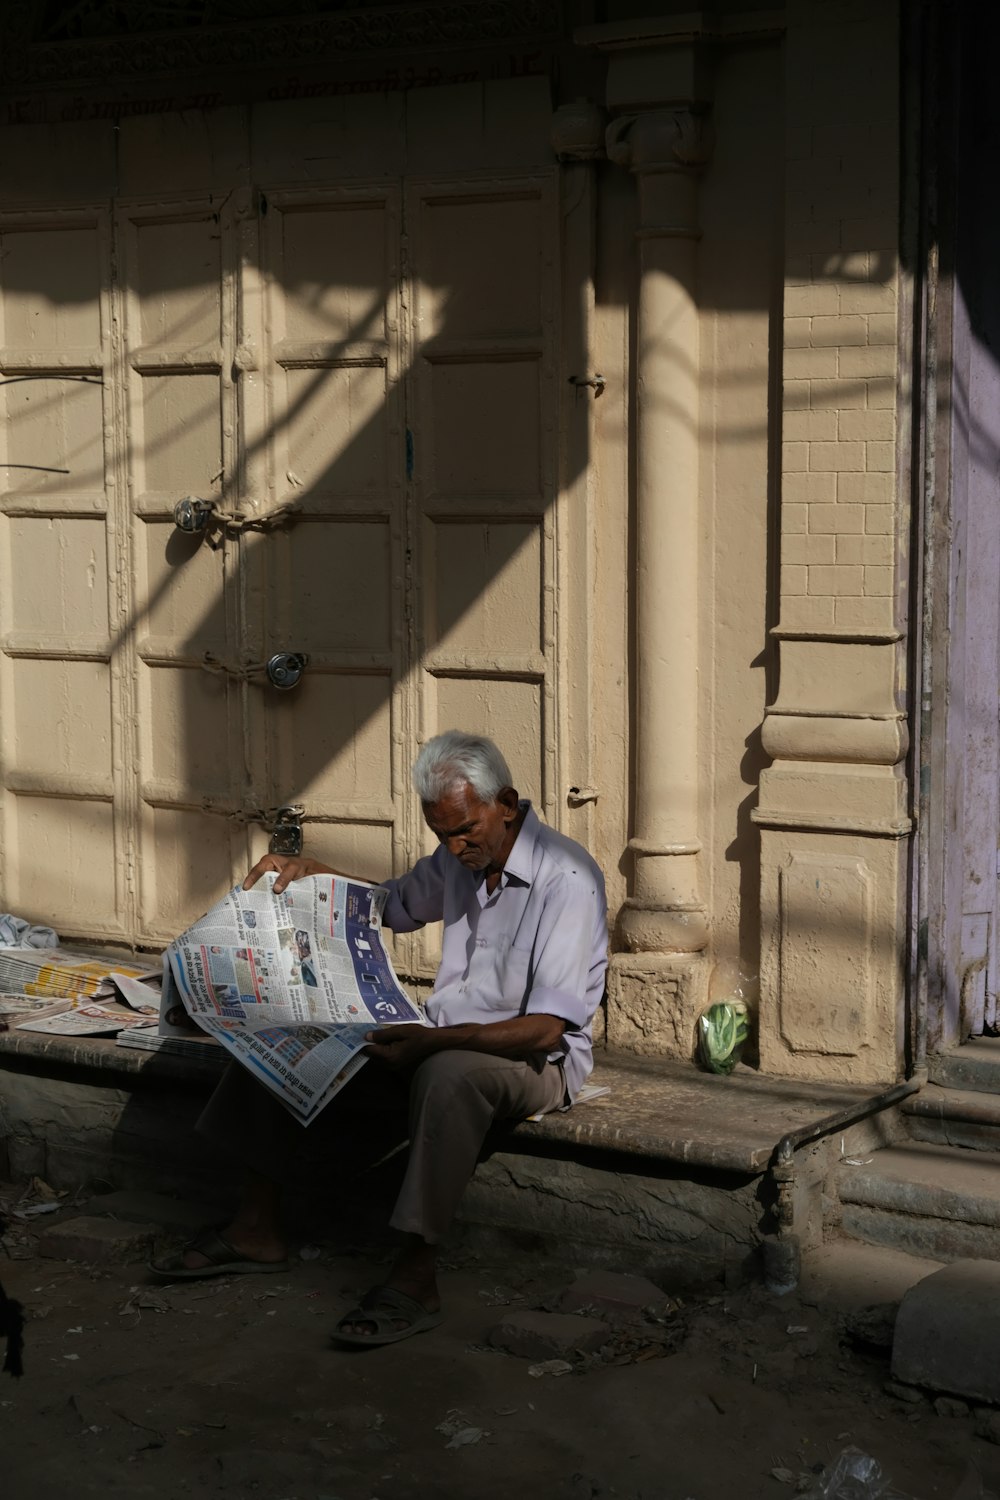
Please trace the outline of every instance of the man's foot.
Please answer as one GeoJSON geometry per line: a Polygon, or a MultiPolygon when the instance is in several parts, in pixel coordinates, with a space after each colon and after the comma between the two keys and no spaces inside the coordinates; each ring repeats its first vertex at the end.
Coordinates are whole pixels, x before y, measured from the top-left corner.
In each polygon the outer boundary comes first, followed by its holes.
{"type": "MultiPolygon", "coordinates": [[[[267,1264],[287,1261],[288,1247],[281,1237],[267,1230],[251,1229],[235,1221],[214,1236],[233,1250],[237,1259],[267,1264]]],[[[198,1248],[211,1230],[199,1235],[181,1252],[184,1266],[188,1269],[200,1269],[213,1264],[212,1256],[204,1249],[198,1248]]]]}
{"type": "Polygon", "coordinates": [[[383,1336],[389,1323],[399,1337],[409,1336],[441,1321],[441,1300],[436,1281],[436,1248],[415,1235],[408,1235],[385,1284],[372,1289],[361,1302],[359,1308],[345,1316],[337,1326],[336,1336],[350,1342],[362,1342],[367,1339],[381,1343],[395,1340],[383,1336]],[[399,1300],[395,1307],[390,1306],[397,1296],[399,1300]],[[371,1311],[370,1318],[360,1315],[371,1311]]]}
{"type": "Polygon", "coordinates": [[[333,1335],[334,1340],[357,1346],[378,1346],[397,1342],[438,1325],[444,1319],[439,1307],[430,1308],[403,1292],[389,1285],[372,1288],[360,1302],[358,1308],[345,1315],[337,1325],[333,1335]]]}
{"type": "Polygon", "coordinates": [[[274,1273],[288,1270],[287,1252],[283,1242],[272,1236],[250,1233],[234,1225],[225,1231],[204,1230],[179,1252],[150,1266],[151,1272],[164,1279],[190,1279],[229,1274],[274,1273]]]}

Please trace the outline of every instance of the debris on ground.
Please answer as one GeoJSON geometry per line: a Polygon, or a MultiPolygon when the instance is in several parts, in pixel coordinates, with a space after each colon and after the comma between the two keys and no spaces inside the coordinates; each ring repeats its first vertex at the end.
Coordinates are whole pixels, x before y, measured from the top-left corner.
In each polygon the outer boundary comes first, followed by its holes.
{"type": "Polygon", "coordinates": [[[574,1367],[570,1362],[562,1359],[551,1359],[529,1365],[527,1374],[534,1378],[540,1378],[547,1375],[558,1376],[571,1373],[574,1367]]]}
{"type": "Polygon", "coordinates": [[[448,1438],[445,1449],[453,1450],[477,1444],[485,1437],[489,1437],[490,1433],[472,1423],[460,1409],[451,1409],[441,1423],[436,1426],[435,1430],[448,1438]]]}

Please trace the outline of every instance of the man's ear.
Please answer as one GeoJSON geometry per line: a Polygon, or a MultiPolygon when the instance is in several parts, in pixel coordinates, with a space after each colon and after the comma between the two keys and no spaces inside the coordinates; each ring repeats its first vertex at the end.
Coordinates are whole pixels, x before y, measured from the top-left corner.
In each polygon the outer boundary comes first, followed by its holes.
{"type": "Polygon", "coordinates": [[[509,787],[503,787],[497,795],[497,800],[504,808],[504,822],[508,824],[512,822],[519,812],[519,795],[516,789],[509,787]]]}

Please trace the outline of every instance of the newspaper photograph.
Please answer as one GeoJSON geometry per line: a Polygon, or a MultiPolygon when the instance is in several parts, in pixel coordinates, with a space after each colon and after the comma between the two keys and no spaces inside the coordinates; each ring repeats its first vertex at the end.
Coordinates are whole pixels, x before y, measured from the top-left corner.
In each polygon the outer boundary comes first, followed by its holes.
{"type": "Polygon", "coordinates": [[[195,1024],[251,1070],[302,1123],[309,1123],[364,1064],[365,1034],[375,1027],[401,1023],[425,1023],[423,1013],[401,988],[382,941],[381,918],[386,893],[380,888],[338,876],[316,875],[293,882],[280,894],[274,892],[275,875],[267,874],[249,891],[239,885],[165,951],[161,1019],[180,1001],[195,1024]]]}

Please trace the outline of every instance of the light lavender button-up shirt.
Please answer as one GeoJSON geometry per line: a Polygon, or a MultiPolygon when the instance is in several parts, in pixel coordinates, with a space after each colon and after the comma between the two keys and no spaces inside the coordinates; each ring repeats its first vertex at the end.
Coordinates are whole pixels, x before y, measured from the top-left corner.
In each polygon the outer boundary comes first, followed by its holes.
{"type": "Polygon", "coordinates": [[[603,994],[608,942],[606,897],[602,871],[580,845],[541,823],[528,802],[526,815],[493,895],[487,895],[485,873],[468,870],[441,845],[433,855],[420,859],[409,873],[384,883],[390,894],[383,915],[384,925],[396,932],[411,932],[434,920],[444,922],[442,959],[425,1012],[433,1025],[495,1022],[535,1013],[551,1014],[566,1022],[566,1030],[550,1060],[563,1061],[569,1099],[573,1100],[592,1069],[591,1021],[603,994]]]}

